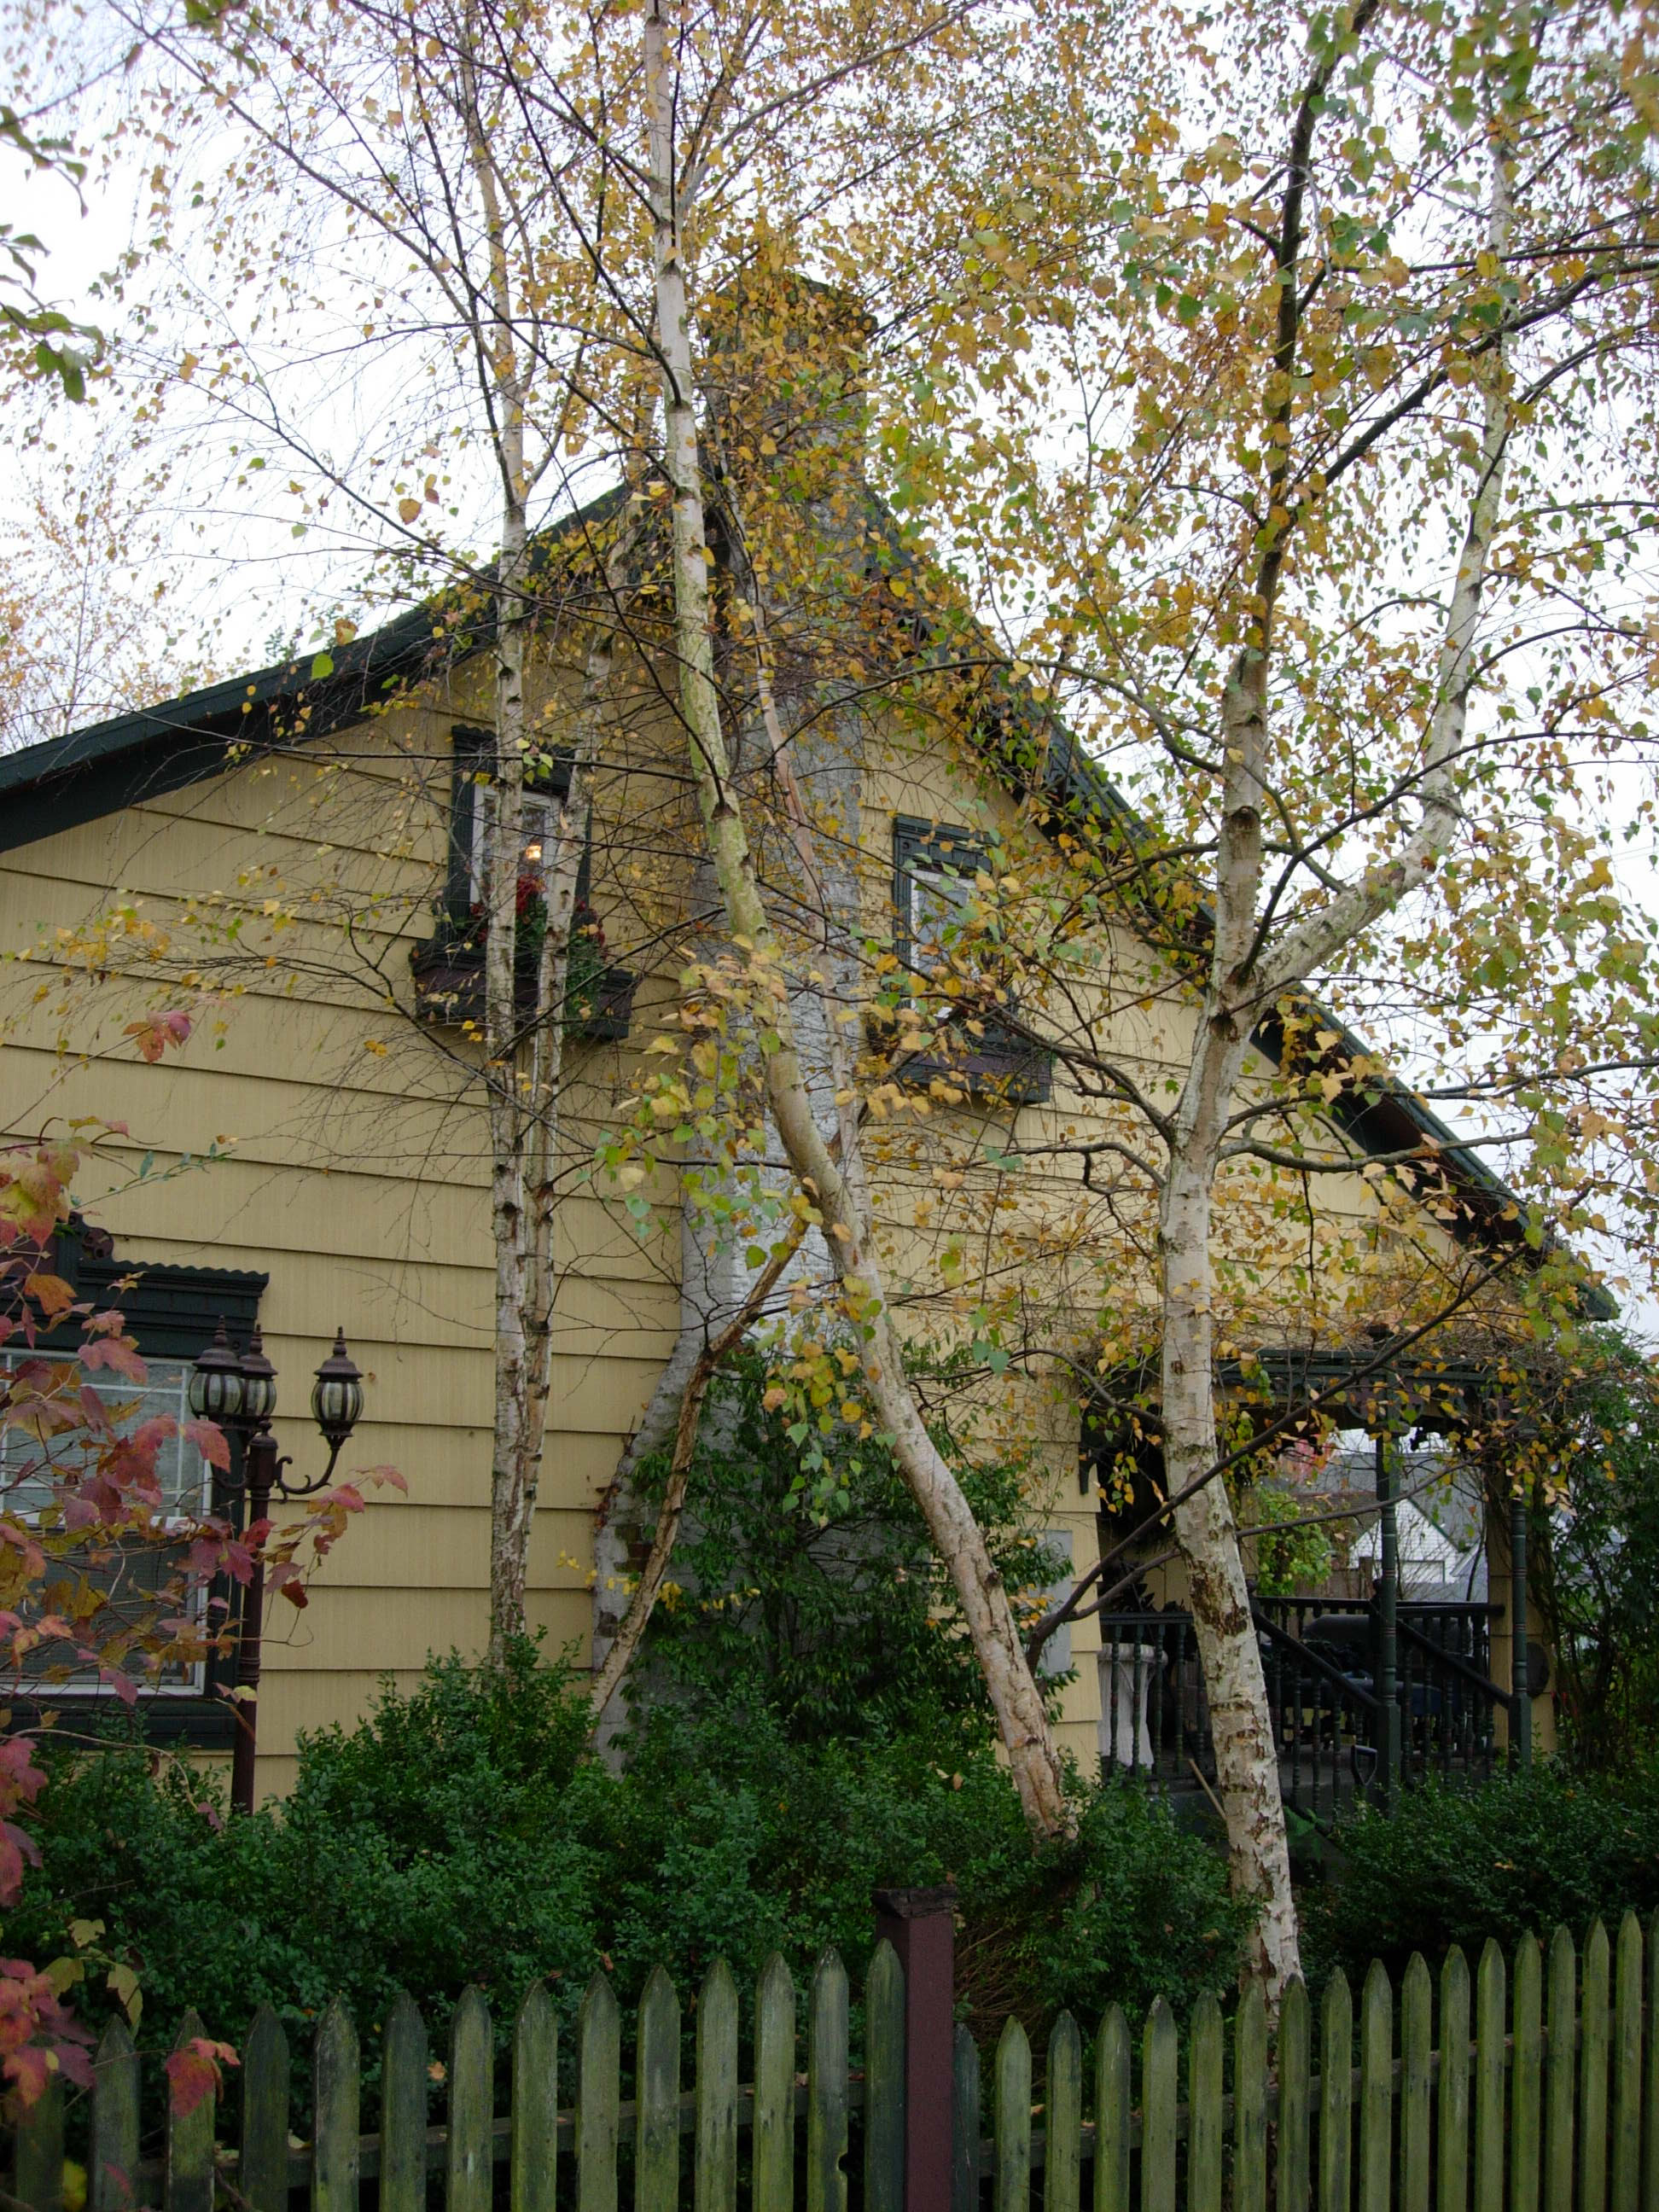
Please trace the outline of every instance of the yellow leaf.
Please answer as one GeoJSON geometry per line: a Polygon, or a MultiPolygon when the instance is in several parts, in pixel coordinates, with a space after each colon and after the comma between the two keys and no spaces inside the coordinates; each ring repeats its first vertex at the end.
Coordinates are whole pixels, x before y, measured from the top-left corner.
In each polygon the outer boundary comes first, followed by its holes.
{"type": "Polygon", "coordinates": [[[418,500],[408,497],[399,500],[398,511],[400,520],[406,525],[411,525],[419,519],[422,510],[422,503],[418,500]]]}

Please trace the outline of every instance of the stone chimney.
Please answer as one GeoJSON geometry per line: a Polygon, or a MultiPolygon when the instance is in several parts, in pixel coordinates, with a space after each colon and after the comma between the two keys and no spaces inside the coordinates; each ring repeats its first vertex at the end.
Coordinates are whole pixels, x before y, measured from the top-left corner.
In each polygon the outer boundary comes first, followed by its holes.
{"type": "Polygon", "coordinates": [[[714,434],[708,460],[728,473],[740,500],[745,487],[765,486],[767,496],[832,507],[860,499],[865,483],[866,384],[869,344],[876,326],[872,317],[848,293],[762,258],[714,302],[705,319],[707,420],[714,434]]]}

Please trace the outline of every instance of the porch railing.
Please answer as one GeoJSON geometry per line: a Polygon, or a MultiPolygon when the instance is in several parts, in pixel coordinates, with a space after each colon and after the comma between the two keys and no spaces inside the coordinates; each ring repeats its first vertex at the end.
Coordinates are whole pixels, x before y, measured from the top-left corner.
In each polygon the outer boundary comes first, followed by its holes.
{"type": "MultiPolygon", "coordinates": [[[[1355,1796],[1381,1797],[1433,1774],[1481,1778],[1492,1773],[1498,1756],[1496,1718],[1513,1700],[1489,1675],[1491,1607],[1401,1604],[1396,1619],[1394,1671],[1396,1725],[1387,1729],[1378,1688],[1381,1626],[1376,1608],[1339,1607],[1310,1599],[1260,1600],[1254,1607],[1285,1800],[1304,1815],[1325,1826],[1355,1796]]],[[[1174,1612],[1114,1614],[1102,1618],[1100,1749],[1103,1770],[1135,1771],[1167,1788],[1214,1786],[1215,1764],[1195,1629],[1188,1613],[1174,1612]]]]}

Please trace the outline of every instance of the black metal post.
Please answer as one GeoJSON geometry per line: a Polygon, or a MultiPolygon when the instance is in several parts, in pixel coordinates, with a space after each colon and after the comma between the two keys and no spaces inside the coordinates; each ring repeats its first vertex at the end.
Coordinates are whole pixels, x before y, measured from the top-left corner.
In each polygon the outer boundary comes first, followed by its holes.
{"type": "Polygon", "coordinates": [[[951,2203],[955,2066],[954,1988],[954,1886],[876,1891],[877,1937],[892,1942],[904,1974],[905,2019],[905,2212],[948,2212],[951,2203]]]}
{"type": "MultiPolygon", "coordinates": [[[[231,1802],[234,1809],[250,1814],[254,1808],[258,1692],[261,1667],[264,1576],[263,1546],[257,1552],[250,1580],[243,1593],[238,1644],[235,1691],[233,1700],[236,1725],[233,1754],[231,1802]]],[[[267,1519],[278,1473],[277,1443],[269,1430],[260,1430],[249,1438],[246,1446],[247,1528],[267,1519]]]]}
{"type": "Polygon", "coordinates": [[[1379,1431],[1376,1444],[1376,1492],[1379,1510],[1379,1578],[1377,1589],[1378,1648],[1376,1686],[1378,1705],[1380,1790],[1385,1807],[1393,1805],[1401,1765],[1401,1716],[1397,1693],[1398,1531],[1396,1506],[1392,1488],[1389,1437],[1379,1431]]]}
{"type": "Polygon", "coordinates": [[[1523,1489],[1512,1495],[1510,1518],[1511,1649],[1511,1680],[1512,1696],[1510,1749],[1511,1767],[1524,1771],[1532,1761],[1532,1708],[1528,1658],[1528,1600],[1527,1503],[1523,1489]]]}

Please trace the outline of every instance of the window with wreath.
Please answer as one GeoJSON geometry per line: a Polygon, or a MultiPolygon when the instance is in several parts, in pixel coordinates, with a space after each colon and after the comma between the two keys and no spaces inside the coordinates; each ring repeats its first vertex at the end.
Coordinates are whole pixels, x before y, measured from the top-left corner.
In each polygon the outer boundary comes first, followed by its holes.
{"type": "MultiPolygon", "coordinates": [[[[491,732],[461,725],[454,730],[447,870],[440,927],[411,956],[418,1004],[428,1018],[465,1025],[482,1024],[483,1016],[484,898],[495,813],[493,803],[495,745],[491,732]]],[[[541,757],[527,775],[522,795],[515,877],[515,973],[519,1012],[527,1018],[535,1015],[537,986],[547,922],[546,884],[562,806],[569,791],[570,762],[556,754],[541,757]]],[[[591,845],[581,854],[566,982],[566,1028],[588,1038],[626,1035],[634,978],[611,963],[602,925],[590,902],[591,845]]]]}
{"type": "Polygon", "coordinates": [[[971,973],[975,959],[973,915],[979,879],[990,872],[991,855],[985,840],[966,829],[898,817],[894,836],[895,952],[901,967],[929,998],[940,1042],[939,1053],[908,1060],[900,1074],[920,1081],[953,1076],[972,1091],[1024,1103],[1048,1097],[1050,1089],[1050,1058],[990,1006],[972,1005],[971,973]],[[940,988],[948,977],[956,988],[940,988]]]}

